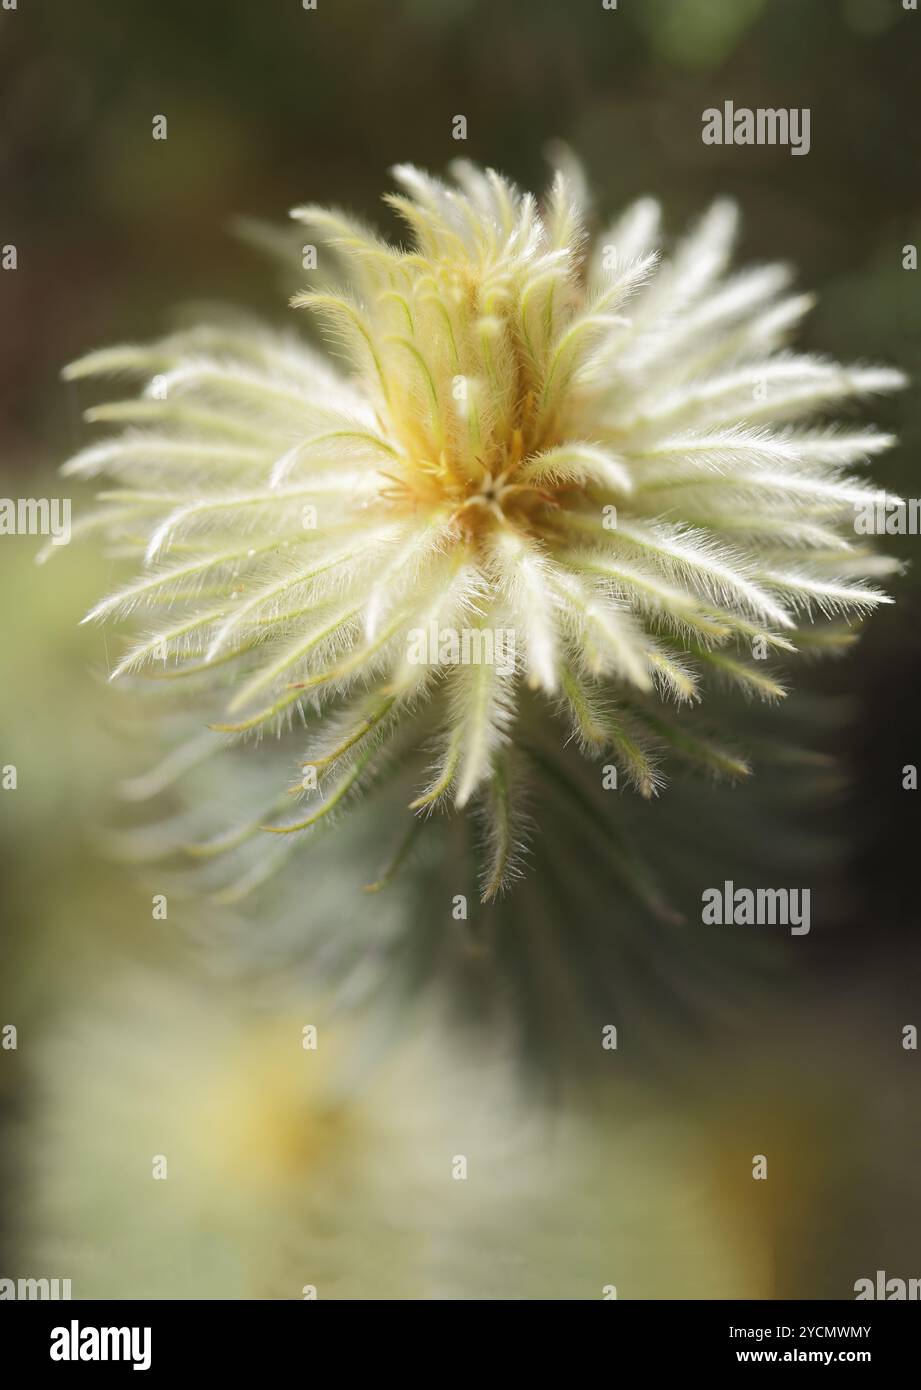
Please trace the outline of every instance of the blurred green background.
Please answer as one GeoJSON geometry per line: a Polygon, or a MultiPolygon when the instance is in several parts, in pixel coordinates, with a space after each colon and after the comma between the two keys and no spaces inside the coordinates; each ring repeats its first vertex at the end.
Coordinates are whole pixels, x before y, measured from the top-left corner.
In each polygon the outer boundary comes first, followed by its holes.
{"type": "MultiPolygon", "coordinates": [[[[660,196],[674,231],[718,193],[731,193],[743,208],[742,261],[789,260],[820,298],[800,345],[843,358],[889,362],[921,376],[918,273],[902,269],[902,246],[921,242],[920,17],[894,0],[623,0],[611,11],[598,0],[322,0],[309,12],[296,0],[225,4],[183,0],[21,0],[17,11],[0,11],[0,243],[17,245],[18,269],[0,272],[0,447],[6,496],[62,495],[53,469],[87,438],[76,393],[57,379],[62,364],[95,345],[155,336],[175,303],[222,300],[248,306],[279,323],[291,318],[276,272],[229,233],[237,214],[276,220],[304,200],[343,204],[395,230],[379,201],[391,163],[408,160],[439,172],[457,154],[498,167],[528,188],[544,186],[546,142],[564,138],[584,162],[603,214],[644,192],[660,196]],[[731,98],[737,105],[810,107],[812,150],[802,159],[781,148],[711,148],[700,143],[701,111],[731,98]],[[454,115],[467,116],[467,143],[451,140],[454,115]],[[156,114],[168,117],[168,140],[150,138],[156,114]]],[[[901,767],[921,760],[916,715],[921,659],[917,565],[895,582],[896,606],[877,617],[848,659],[794,675],[836,713],[816,735],[838,770],[821,829],[834,848],[832,871],[816,862],[823,926],[786,951],[783,988],[740,983],[731,1025],[707,1019],[708,1042],[689,1053],[680,1082],[643,1080],[642,1109],[653,1125],[633,1161],[643,1171],[671,1122],[692,1139],[676,1141],[633,1239],[654,1246],[661,1264],[640,1281],[645,1295],[694,1291],[772,1297],[850,1297],[855,1279],[881,1269],[905,1278],[921,1274],[918,1054],[901,1049],[901,1027],[920,1023],[916,795],[902,789],[901,767]],[[737,1236],[733,1256],[655,1215],[685,1195],[710,1233],[719,1222],[737,1236]],[[665,1277],[670,1260],[728,1260],[713,1286],[665,1277]],[[770,1182],[751,1183],[751,1154],[770,1154],[770,1182]]],[[[93,1014],[100,985],[117,993],[125,959],[183,972],[187,962],[175,930],[152,931],[147,898],[131,873],[104,862],[93,849],[93,826],[107,815],[114,783],[137,766],[136,750],[110,735],[105,635],[76,625],[108,581],[109,566],[91,546],[73,546],[40,570],[32,564],[37,540],[0,537],[4,624],[0,663],[1,763],[18,766],[19,789],[0,793],[5,929],[0,955],[0,1023],[18,1024],[19,1050],[0,1053],[0,1104],[9,1133],[1,1172],[8,1243],[0,1274],[37,1274],[35,1224],[59,1219],[41,1204],[48,1144],[78,1170],[77,1117],[61,1116],[61,1067],[78,1115],[81,1073],[66,1019],[93,1014]]],[[[885,488],[915,496],[921,401],[916,386],[865,413],[903,440],[875,471],[885,488]]],[[[752,786],[735,803],[764,862],[773,855],[752,786]]],[[[122,1256],[114,1246],[91,1288],[114,1294],[122,1256]]],[[[107,1174],[115,1141],[102,1125],[93,1172],[107,1174]]],[[[122,1296],[171,1288],[168,1254],[161,1283],[129,1280],[122,1296]]],[[[910,562],[921,540],[908,536],[885,543],[910,562]]],[[[90,1050],[95,1066],[118,1051],[117,1034],[90,1050]]],[[[101,1225],[76,1194],[69,1209],[84,1211],[86,1241],[101,1225]]],[[[615,1200],[629,1212],[633,1190],[626,1177],[615,1200]]],[[[458,1287],[476,1291],[476,1261],[458,1287]]],[[[113,1071],[113,1096],[133,1083],[113,1071]]],[[[552,1259],[566,1260],[566,1231],[552,1259]]]]}

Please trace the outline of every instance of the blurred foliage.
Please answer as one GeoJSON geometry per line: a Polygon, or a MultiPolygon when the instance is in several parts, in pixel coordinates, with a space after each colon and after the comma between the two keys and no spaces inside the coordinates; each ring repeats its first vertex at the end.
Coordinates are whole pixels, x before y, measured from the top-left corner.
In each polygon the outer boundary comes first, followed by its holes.
{"type": "Polygon", "coordinates": [[[653,1117],[640,1104],[621,1104],[617,1117],[566,1105],[547,1112],[523,1103],[501,1051],[487,1036],[448,1053],[443,1020],[418,1015],[396,1047],[363,1048],[355,1085],[355,1029],[313,1001],[266,1014],[240,991],[207,992],[151,972],[115,972],[81,1017],[66,1016],[36,1067],[40,1100],[27,1151],[38,1178],[23,1221],[20,1248],[29,1268],[69,1270],[76,1296],[212,1297],[300,1298],[304,1284],[314,1284],[320,1298],[601,1298],[604,1285],[615,1282],[620,1298],[765,1295],[771,1273],[728,1218],[710,1174],[708,1146],[682,1116],[653,1117]],[[318,1027],[316,1052],[300,1047],[304,1020],[318,1027]],[[156,1154],[168,1163],[165,1181],[150,1178],[156,1154]],[[468,1164],[464,1182],[451,1177],[459,1154],[468,1164]]]}

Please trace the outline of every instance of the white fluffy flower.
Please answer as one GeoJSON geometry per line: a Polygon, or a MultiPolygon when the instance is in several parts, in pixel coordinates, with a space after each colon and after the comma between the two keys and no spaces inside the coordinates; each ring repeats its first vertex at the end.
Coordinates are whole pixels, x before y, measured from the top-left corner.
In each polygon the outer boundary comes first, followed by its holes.
{"type": "Polygon", "coordinates": [[[493,172],[458,163],[450,187],[407,165],[394,170],[403,192],[386,199],[412,231],[408,249],[387,243],[346,215],[309,206],[293,214],[326,244],[343,277],[296,296],[327,332],[335,362],[296,338],[247,326],[194,328],[151,345],[95,352],[67,370],[70,378],[127,371],[150,382],[141,398],[95,408],[88,416],[125,427],[65,465],[69,474],[110,478],[96,519],[118,554],[136,555],[141,571],[91,614],[145,624],[116,670],[136,674],[154,659],[206,690],[215,728],[242,737],[304,723],[302,806],[293,812],[288,788],[247,832],[306,833],[351,799],[397,754],[434,748],[411,808],[422,816],[441,802],[480,807],[491,827],[483,896],[492,897],[515,871],[517,726],[524,688],[539,692],[590,755],[605,754],[645,796],[659,787],[658,750],[672,742],[729,774],[748,770],[664,707],[697,701],[714,678],[772,699],[784,692],[768,663],[750,659],[815,644],[815,615],[861,614],[885,599],[872,581],[892,567],[854,542],[853,507],[877,495],[850,471],[894,442],[875,430],[822,423],[837,402],[901,385],[899,372],[876,366],[845,367],[785,347],[810,298],[790,291],[787,269],[772,265],[727,274],[737,214],[719,201],[668,257],[660,257],[658,205],[644,198],[592,242],[575,181],[558,173],[543,207],[493,172]],[[431,633],[426,662],[413,647],[431,633]]]}

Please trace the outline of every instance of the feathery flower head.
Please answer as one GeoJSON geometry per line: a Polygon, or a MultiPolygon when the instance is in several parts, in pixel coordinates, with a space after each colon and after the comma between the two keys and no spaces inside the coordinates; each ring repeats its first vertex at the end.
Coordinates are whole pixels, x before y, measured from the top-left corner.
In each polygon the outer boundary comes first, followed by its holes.
{"type": "Polygon", "coordinates": [[[667,714],[665,702],[694,703],[711,677],[773,699],[784,691],[761,657],[836,641],[813,618],[866,611],[886,598],[870,580],[895,567],[856,544],[849,517],[876,493],[847,471],[894,442],[881,432],[814,423],[838,401],[902,385],[900,373],[880,367],[843,368],[784,346],[811,299],[788,291],[789,271],[773,264],[727,275],[736,217],[731,203],[718,201],[668,259],[659,259],[659,207],[644,198],[592,241],[580,179],[558,173],[543,207],[495,173],[458,162],[450,186],[405,165],[393,171],[402,191],[386,199],[411,230],[410,248],[389,244],[346,215],[309,205],[293,213],[326,244],[343,274],[294,298],[315,316],[342,366],[300,340],[244,324],[182,331],[151,346],[95,352],[67,370],[70,378],[124,370],[152,379],[140,399],[95,408],[88,418],[126,425],[124,433],[81,451],[65,470],[114,480],[95,519],[120,552],[142,556],[142,574],[96,607],[93,618],[152,613],[157,623],[126,652],[115,673],[138,673],[155,658],[220,700],[213,726],[238,736],[286,728],[297,713],[307,726],[301,814],[283,794],[262,828],[285,834],[315,828],[381,770],[394,750],[436,749],[411,808],[422,815],[441,802],[482,807],[491,828],[483,896],[492,897],[515,872],[515,724],[525,690],[540,691],[589,754],[605,753],[646,797],[661,785],[657,751],[671,742],[717,771],[744,773],[747,765],[667,714]]]}

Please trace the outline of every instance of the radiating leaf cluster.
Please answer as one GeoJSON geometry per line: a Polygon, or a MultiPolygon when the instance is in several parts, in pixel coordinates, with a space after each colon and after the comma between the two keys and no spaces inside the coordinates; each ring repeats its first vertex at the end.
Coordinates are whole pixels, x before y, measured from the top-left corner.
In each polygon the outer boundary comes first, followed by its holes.
{"type": "MultiPolygon", "coordinates": [[[[459,163],[450,186],[405,165],[394,170],[401,191],[386,200],[409,228],[408,246],[389,244],[347,215],[310,205],[293,213],[323,244],[320,280],[294,299],[320,322],[330,353],[247,322],[189,329],[151,345],[96,351],[67,369],[69,378],[128,375],[144,384],[141,396],[90,409],[87,418],[119,427],[64,465],[69,475],[103,480],[99,509],[84,522],[136,569],[90,616],[125,621],[134,635],[113,674],[184,681],[210,701],[212,728],[237,740],[303,726],[303,752],[288,784],[228,836],[274,838],[314,830],[407,758],[421,761],[411,811],[422,818],[439,805],[472,806],[487,828],[483,896],[492,897],[519,872],[524,823],[517,723],[522,683],[543,696],[547,711],[587,754],[611,762],[647,798],[661,787],[660,754],[671,745],[730,777],[746,773],[745,760],[697,732],[679,708],[697,703],[711,679],[771,700],[784,692],[769,656],[796,652],[821,619],[862,614],[886,599],[874,581],[894,567],[854,538],[854,507],[879,495],[855,470],[894,441],[876,430],[827,423],[839,402],[902,385],[900,373],[876,366],[845,367],[787,346],[811,299],[790,289],[788,270],[774,265],[729,272],[736,212],[722,200],[665,256],[656,203],[644,198],[594,237],[574,181],[558,174],[542,206],[498,175],[459,163]],[[513,633],[514,671],[494,661],[411,660],[412,636],[420,632],[513,633]]],[[[167,778],[207,750],[199,742],[172,757],[167,778]]]]}

